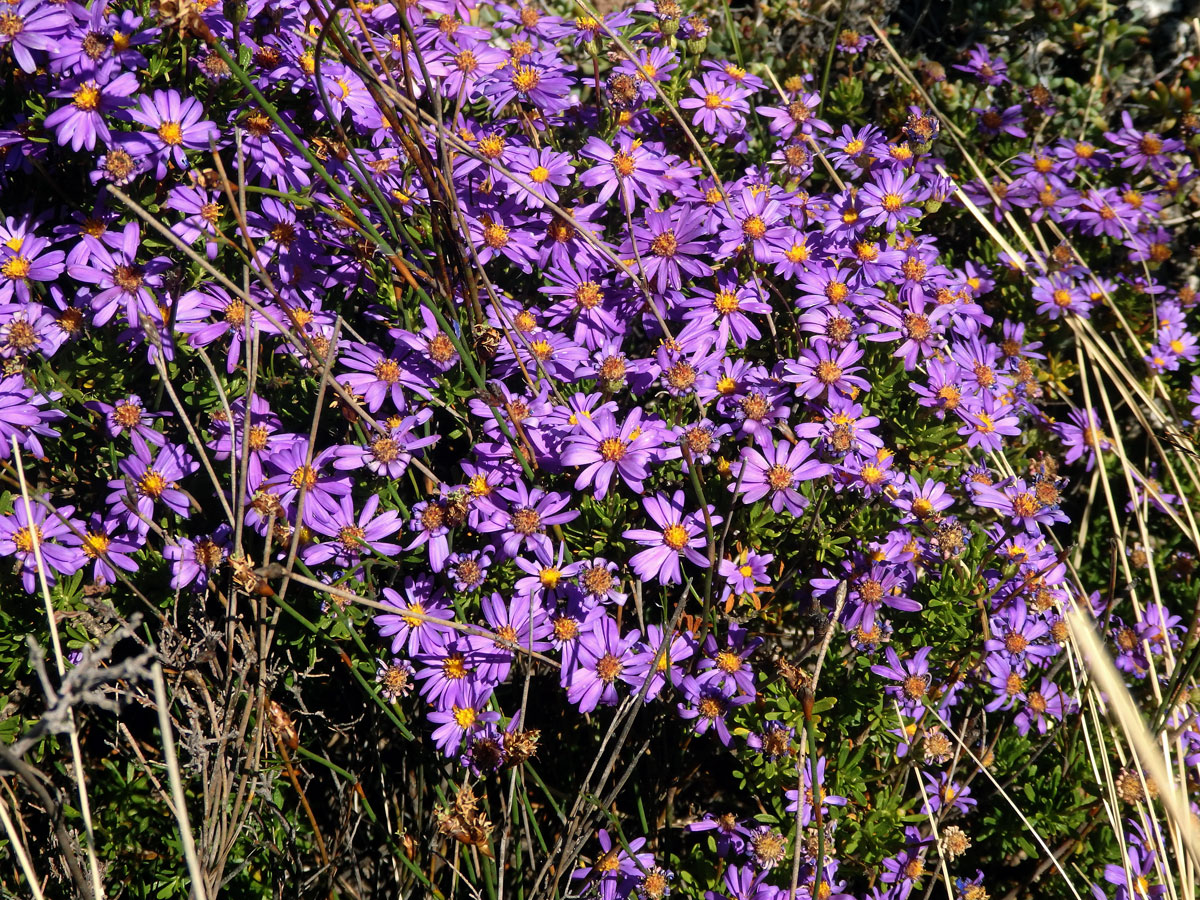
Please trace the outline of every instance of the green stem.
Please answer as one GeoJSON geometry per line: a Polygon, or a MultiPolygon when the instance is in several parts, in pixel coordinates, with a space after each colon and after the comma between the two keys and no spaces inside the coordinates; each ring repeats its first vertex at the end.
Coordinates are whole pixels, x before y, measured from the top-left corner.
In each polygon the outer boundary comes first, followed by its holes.
{"type": "Polygon", "coordinates": [[[830,42],[825,61],[820,89],[820,99],[816,115],[821,115],[826,98],[826,92],[838,39],[842,29],[849,0],[842,0],[833,35],[830,42]]]}

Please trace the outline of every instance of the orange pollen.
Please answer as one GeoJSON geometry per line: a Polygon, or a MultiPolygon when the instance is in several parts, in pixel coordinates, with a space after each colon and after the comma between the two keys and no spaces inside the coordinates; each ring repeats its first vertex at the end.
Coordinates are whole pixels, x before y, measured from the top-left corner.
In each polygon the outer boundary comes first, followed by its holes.
{"type": "Polygon", "coordinates": [[[784,465],[774,464],[766,471],[766,478],[770,488],[774,491],[780,491],[791,488],[794,484],[795,478],[795,473],[784,465]]]}
{"type": "Polygon", "coordinates": [[[745,397],[740,403],[741,409],[746,418],[755,421],[760,421],[769,413],[769,406],[766,397],[762,394],[758,392],[752,392],[745,397]]]}
{"type": "Polygon", "coordinates": [[[179,123],[171,121],[161,123],[157,130],[157,134],[164,143],[170,146],[177,146],[181,144],[183,139],[181,126],[179,123]]]}
{"type": "Polygon", "coordinates": [[[668,383],[677,390],[685,390],[691,388],[696,379],[695,369],[688,362],[680,361],[672,365],[666,373],[668,383]]]}
{"type": "Polygon", "coordinates": [[[603,460],[610,462],[615,462],[620,460],[624,457],[627,448],[627,444],[618,438],[606,438],[600,443],[599,452],[603,460]]]}
{"type": "Polygon", "coordinates": [[[22,256],[13,256],[4,262],[0,268],[0,272],[3,276],[13,280],[18,280],[26,278],[31,270],[31,262],[26,258],[22,256]]]}
{"type": "Polygon", "coordinates": [[[402,373],[401,367],[396,360],[389,358],[382,358],[373,366],[372,373],[375,378],[387,384],[394,384],[399,381],[402,373]]]}
{"type": "Polygon", "coordinates": [[[1004,645],[1006,650],[1011,653],[1022,653],[1027,649],[1029,642],[1025,636],[1018,632],[1008,632],[1004,639],[1004,645]]]}
{"type": "Polygon", "coordinates": [[[448,362],[454,357],[455,349],[452,341],[445,333],[439,332],[430,340],[428,347],[430,356],[435,362],[442,363],[448,362]]]}
{"type": "Polygon", "coordinates": [[[303,488],[307,491],[314,489],[317,483],[317,473],[313,467],[306,465],[302,465],[295,469],[289,479],[290,486],[297,488],[303,488]]]}
{"type": "Polygon", "coordinates": [[[538,531],[541,525],[540,514],[536,509],[529,507],[520,507],[511,514],[511,526],[516,533],[528,536],[538,531]]]}
{"type": "Polygon", "coordinates": [[[616,679],[622,671],[623,665],[620,659],[612,654],[606,654],[598,660],[596,666],[596,673],[600,680],[606,683],[610,683],[616,679]]]}
{"type": "Polygon", "coordinates": [[[511,85],[520,93],[527,93],[537,88],[540,82],[540,74],[535,68],[528,66],[518,66],[514,70],[511,76],[511,85]]]}
{"type": "Polygon", "coordinates": [[[678,552],[688,544],[689,536],[687,531],[680,523],[675,523],[667,526],[663,531],[663,544],[669,548],[678,552]]]}
{"type": "Polygon", "coordinates": [[[754,215],[744,220],[742,227],[743,232],[746,237],[752,240],[759,240],[766,236],[767,226],[761,217],[754,215]]]}
{"type": "Polygon", "coordinates": [[[736,293],[729,291],[722,290],[715,293],[713,304],[716,311],[722,315],[729,315],[739,310],[740,304],[736,293]]]}
{"type": "Polygon", "coordinates": [[[882,198],[881,205],[884,210],[890,213],[896,213],[903,207],[903,199],[899,194],[893,193],[886,193],[882,198]]]}
{"type": "Polygon", "coordinates": [[[242,327],[245,323],[245,306],[243,301],[239,299],[233,299],[225,308],[223,316],[225,322],[236,327],[242,327]]]}
{"type": "Polygon", "coordinates": [[[466,677],[467,673],[467,667],[463,655],[459,653],[452,653],[443,661],[442,666],[443,673],[446,678],[453,680],[460,680],[466,677]]]}
{"type": "Polygon", "coordinates": [[[364,529],[356,525],[351,525],[340,528],[337,535],[337,540],[348,550],[358,550],[365,536],[364,529]]]}
{"type": "Polygon", "coordinates": [[[1022,492],[1012,499],[1014,514],[1019,517],[1028,517],[1033,515],[1041,508],[1042,504],[1034,495],[1027,492],[1022,492]]]}
{"type": "Polygon", "coordinates": [[[906,313],[903,317],[903,323],[908,336],[913,339],[919,341],[927,340],[932,335],[932,329],[928,317],[922,314],[918,314],[906,313]]]}
{"type": "Polygon", "coordinates": [[[565,616],[560,616],[553,621],[555,639],[561,642],[572,641],[577,639],[579,635],[578,623],[572,618],[565,616]]]}
{"type": "Polygon", "coordinates": [[[479,150],[482,155],[489,159],[493,160],[501,156],[505,147],[505,140],[503,136],[498,134],[492,134],[484,137],[479,141],[479,150]]]}
{"type": "Polygon", "coordinates": [[[824,294],[831,302],[837,304],[843,302],[849,295],[850,291],[848,287],[845,283],[838,281],[830,281],[824,289],[824,294]]]}
{"type": "Polygon", "coordinates": [[[89,82],[79,87],[72,96],[73,103],[77,109],[87,112],[91,112],[97,110],[100,104],[101,94],[99,87],[92,82],[89,82]]]}
{"type": "Polygon", "coordinates": [[[728,674],[732,674],[739,671],[742,667],[743,661],[739,655],[727,650],[723,650],[718,652],[714,658],[714,662],[717,668],[728,674]]]}
{"type": "Polygon", "coordinates": [[[127,293],[135,293],[142,287],[143,278],[141,269],[134,265],[119,265],[114,268],[112,277],[115,285],[127,293]]]}
{"type": "Polygon", "coordinates": [[[1155,156],[1162,152],[1163,143],[1161,139],[1155,135],[1144,135],[1139,141],[1138,146],[1139,150],[1146,156],[1155,156]]]}
{"type": "Polygon", "coordinates": [[[678,248],[678,244],[673,228],[668,230],[656,236],[651,242],[650,249],[655,256],[667,258],[671,258],[675,256],[678,248]]]}
{"type": "Polygon", "coordinates": [[[904,680],[902,684],[902,690],[905,696],[912,700],[916,700],[924,697],[928,689],[928,677],[920,675],[909,675],[904,680]]]}
{"type": "Polygon", "coordinates": [[[718,697],[709,695],[702,698],[698,705],[697,710],[700,716],[707,719],[714,719],[723,715],[726,709],[726,704],[718,697]]]}
{"type": "Polygon", "coordinates": [[[508,228],[497,223],[488,222],[483,229],[483,238],[486,245],[493,249],[500,249],[506,246],[510,240],[508,228]]]}
{"type": "Polygon", "coordinates": [[[829,360],[823,360],[815,367],[815,375],[820,382],[826,385],[830,385],[835,383],[842,377],[843,372],[840,366],[829,360]]]}
{"type": "Polygon", "coordinates": [[[707,93],[705,97],[705,107],[711,110],[721,108],[725,105],[725,100],[720,95],[713,93],[707,93]]]}
{"type": "Polygon", "coordinates": [[[168,486],[168,482],[164,476],[156,470],[150,468],[139,478],[138,487],[142,495],[153,499],[159,499],[168,486]]]}
{"type": "Polygon", "coordinates": [[[584,309],[592,309],[600,305],[605,297],[601,289],[595,282],[589,281],[585,281],[576,286],[574,294],[574,298],[577,305],[584,309]]]}
{"type": "Polygon", "coordinates": [[[117,424],[124,428],[131,428],[140,423],[142,414],[142,409],[139,405],[128,402],[123,402],[116,405],[113,412],[113,417],[117,424]]]}
{"type": "Polygon", "coordinates": [[[32,533],[29,527],[24,527],[18,530],[14,535],[13,539],[18,551],[24,553],[32,553],[34,548],[34,539],[40,545],[43,540],[43,533],[40,526],[34,526],[32,533]]]}
{"type": "Polygon", "coordinates": [[[107,553],[111,542],[109,537],[103,532],[96,532],[88,531],[85,536],[82,546],[82,550],[88,558],[93,559],[103,556],[107,553]]]}

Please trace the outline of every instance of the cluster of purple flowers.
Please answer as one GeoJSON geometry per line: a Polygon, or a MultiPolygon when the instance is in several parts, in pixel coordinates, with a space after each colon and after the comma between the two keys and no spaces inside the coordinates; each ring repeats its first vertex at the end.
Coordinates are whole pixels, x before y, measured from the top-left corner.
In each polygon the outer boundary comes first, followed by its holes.
{"type": "MultiPolygon", "coordinates": [[[[500,689],[518,669],[554,667],[566,701],[584,715],[629,697],[669,706],[690,733],[735,752],[787,757],[795,735],[752,705],[761,687],[752,658],[764,641],[733,621],[701,633],[654,619],[642,590],[673,598],[710,580],[728,610],[774,590],[790,547],[762,546],[747,523],[766,514],[799,527],[836,500],[880,510],[886,524],[803,581],[802,592],[844,628],[900,717],[899,754],[919,754],[930,814],[966,817],[974,805],[946,736],[971,707],[1006,713],[1019,735],[1045,734],[1078,706],[1053,679],[1067,638],[1068,569],[1051,542],[1067,482],[1045,463],[1002,475],[996,456],[1039,431],[1090,472],[1114,445],[1096,408],[1050,416],[1041,337],[1089,315],[1117,291],[1154,299],[1148,371],[1170,374],[1200,356],[1187,320],[1195,293],[1169,290],[1146,273],[1173,252],[1159,212],[1196,175],[1176,140],[1136,129],[1128,113],[1103,139],[1036,142],[993,182],[965,184],[965,196],[1000,220],[1018,210],[1078,238],[1109,242],[1137,267],[1101,277],[1066,244],[1038,259],[948,259],[922,221],[956,196],[933,145],[939,120],[914,106],[901,130],[823,122],[812,82],[797,75],[777,88],[729,60],[698,60],[709,25],[662,2],[571,22],[527,4],[500,4],[485,28],[469,2],[363,6],[364,25],[387,60],[455,111],[445,133],[421,126],[461,213],[463,248],[495,287],[458,285],[452,303],[363,304],[387,292],[341,197],[369,191],[414,220],[432,191],[378,99],[353,68],[319,58],[304,40],[308,6],[252,0],[237,23],[212,3],[198,14],[221,42],[237,33],[254,86],[281,103],[278,118],[248,99],[224,110],[145,78],[146,48],[161,36],[154,22],[119,8],[20,0],[0,16],[0,48],[51,104],[38,139],[18,122],[0,123],[0,184],[7,191],[60,157],[82,165],[93,185],[157,191],[162,220],[176,239],[219,266],[233,259],[231,195],[208,175],[212,149],[242,164],[244,228],[260,278],[244,291],[178,261],[102,191],[84,214],[11,209],[0,230],[0,458],[44,459],[69,408],[115,452],[105,493],[65,506],[46,495],[0,519],[0,555],[16,559],[26,591],[37,590],[35,543],[50,582],[83,569],[110,586],[161,556],[176,590],[207,591],[227,565],[242,525],[280,562],[293,552],[323,578],[374,586],[371,558],[407,559],[409,574],[382,588],[380,690],[392,702],[416,692],[438,750],[479,776],[503,765],[526,717],[500,689]],[[333,380],[357,406],[338,436],[310,431],[262,391],[220,400],[196,435],[164,401],[146,408],[149,391],[73,402],[37,374],[90,342],[158,368],[220,353],[227,376],[252,371],[263,357],[301,377],[328,355],[333,380]],[[975,577],[986,633],[971,666],[888,644],[897,624],[917,621],[930,581],[974,546],[990,547],[975,577]],[[892,366],[901,401],[938,426],[961,467],[898,458],[895,433],[872,404],[884,369],[892,366]],[[485,390],[447,403],[446,385],[466,377],[464,352],[475,335],[494,335],[485,390]],[[689,150],[659,98],[665,85],[679,90],[678,110],[702,149],[755,160],[719,174],[689,150]],[[285,130],[308,120],[350,145],[319,153],[323,174],[293,149],[285,130]],[[1024,276],[1031,322],[992,314],[999,282],[1024,276]],[[234,520],[214,526],[201,499],[218,494],[234,520]],[[585,101],[601,44],[616,58],[585,101]],[[810,179],[823,157],[832,179],[810,179]]],[[[782,897],[766,879],[792,850],[779,831],[721,816],[701,820],[725,865],[721,897],[782,897]]],[[[608,900],[665,888],[671,876],[634,840],[627,851],[602,830],[598,862],[575,873],[608,900]]],[[[1181,641],[1181,619],[1154,605],[1129,625],[1102,609],[1122,668],[1136,677],[1181,641]]],[[[982,82],[981,134],[1028,138],[1023,104],[1006,104],[1007,67],[980,45],[959,68],[982,82]]],[[[883,875],[879,899],[904,900],[921,877],[930,839],[914,827],[883,875]]],[[[819,817],[832,842],[841,797],[824,794],[826,758],[787,799],[806,827],[819,817]]],[[[806,896],[844,896],[836,855],[803,852],[806,896]]],[[[214,86],[231,78],[228,62],[202,45],[189,65],[214,86]]],[[[1164,508],[1177,501],[1148,476],[1131,502],[1164,508]]],[[[856,54],[873,40],[847,30],[838,46],[856,54]]],[[[406,260],[423,274],[436,258],[430,249],[406,260]]],[[[1179,728],[1200,747],[1195,722],[1179,728]]]]}

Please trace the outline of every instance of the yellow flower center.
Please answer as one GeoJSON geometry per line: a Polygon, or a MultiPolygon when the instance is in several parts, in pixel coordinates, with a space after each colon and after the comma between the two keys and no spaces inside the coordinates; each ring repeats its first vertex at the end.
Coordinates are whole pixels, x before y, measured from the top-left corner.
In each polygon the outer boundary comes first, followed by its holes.
{"type": "Polygon", "coordinates": [[[99,107],[101,96],[100,89],[93,83],[89,82],[81,86],[74,92],[72,100],[77,109],[87,112],[95,111],[99,107]]]}
{"type": "Polygon", "coordinates": [[[667,526],[663,531],[663,544],[672,550],[679,551],[688,543],[689,538],[688,533],[684,527],[678,523],[674,523],[667,526]]]}
{"type": "Polygon", "coordinates": [[[0,272],[3,276],[13,280],[18,280],[26,278],[31,269],[31,262],[26,258],[22,256],[14,256],[4,262],[0,268],[0,272]]]}
{"type": "Polygon", "coordinates": [[[180,123],[170,121],[161,123],[157,130],[157,134],[164,143],[171,146],[179,146],[182,142],[182,132],[180,123]]]}

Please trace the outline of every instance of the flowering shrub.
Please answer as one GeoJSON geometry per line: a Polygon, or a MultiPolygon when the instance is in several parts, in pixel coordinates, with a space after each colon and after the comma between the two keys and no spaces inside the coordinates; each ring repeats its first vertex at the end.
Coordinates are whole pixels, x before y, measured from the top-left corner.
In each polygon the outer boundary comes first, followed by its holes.
{"type": "Polygon", "coordinates": [[[784,53],[785,34],[806,48],[810,25],[779,9],[759,22],[661,0],[610,11],[431,0],[411,4],[163,1],[160,6],[18,0],[0,14],[0,48],[8,82],[0,142],[0,454],[5,474],[0,553],[13,564],[4,595],[5,771],[20,776],[36,831],[5,821],[22,879],[37,881],[50,831],[68,863],[47,890],[141,896],[399,895],[777,898],[992,896],[1159,897],[1194,884],[1197,630],[1194,423],[1200,401],[1192,278],[1198,119],[1189,111],[1194,56],[1135,89],[1140,29],[1090,7],[980,10],[1016,38],[921,48],[844,4],[817,53],[784,53]],[[62,692],[18,637],[53,646],[62,692]]]}

